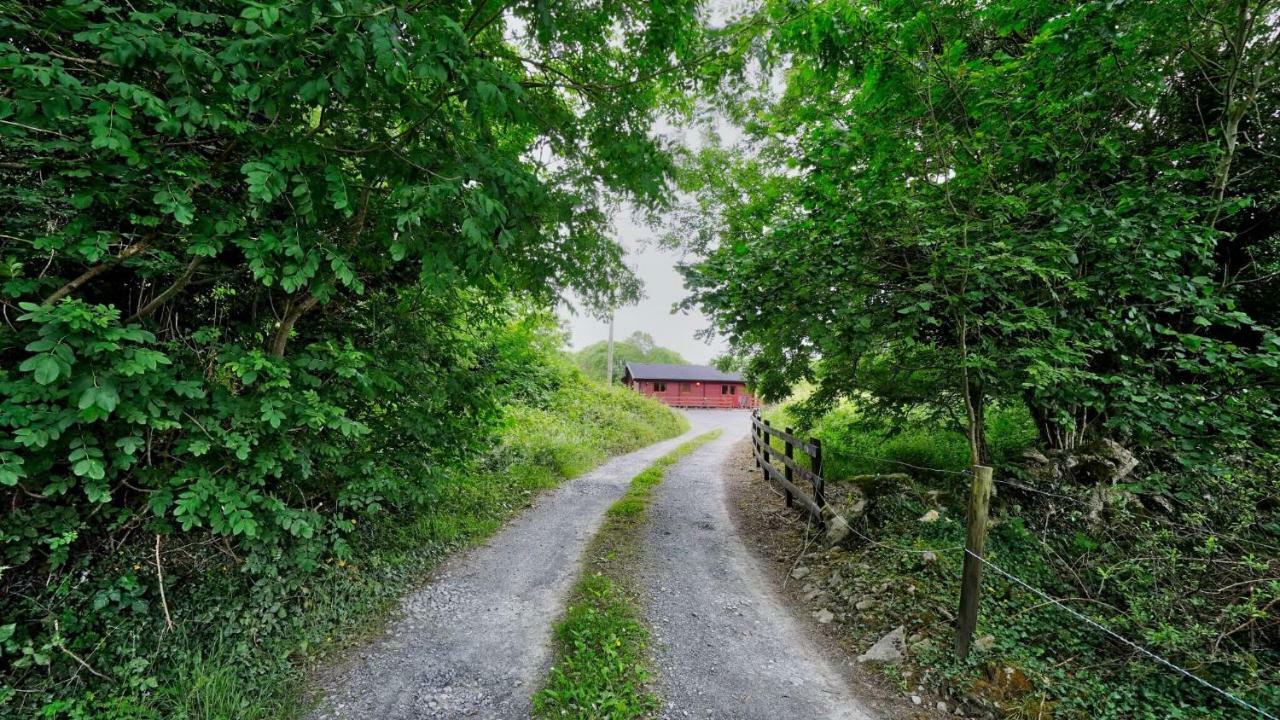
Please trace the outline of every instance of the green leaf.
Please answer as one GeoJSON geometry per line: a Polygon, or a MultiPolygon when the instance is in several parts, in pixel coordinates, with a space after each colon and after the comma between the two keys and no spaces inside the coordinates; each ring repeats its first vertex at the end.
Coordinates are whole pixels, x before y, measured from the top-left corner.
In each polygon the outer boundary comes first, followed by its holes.
{"type": "Polygon", "coordinates": [[[7,452],[0,452],[0,485],[11,486],[17,485],[20,480],[27,476],[23,467],[24,459],[16,454],[7,452]]]}
{"type": "Polygon", "coordinates": [[[35,381],[42,385],[49,385],[58,379],[61,369],[61,365],[52,354],[39,356],[30,369],[33,371],[35,381]]]}

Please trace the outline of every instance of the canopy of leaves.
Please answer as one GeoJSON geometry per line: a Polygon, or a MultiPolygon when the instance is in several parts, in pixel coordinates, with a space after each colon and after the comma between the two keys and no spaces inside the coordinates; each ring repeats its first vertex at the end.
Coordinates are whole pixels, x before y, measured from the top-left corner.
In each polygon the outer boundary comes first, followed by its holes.
{"type": "Polygon", "coordinates": [[[742,55],[739,74],[726,76],[726,102],[750,123],[751,152],[744,157],[713,148],[692,162],[687,182],[698,198],[674,236],[692,239],[707,259],[686,269],[693,298],[730,336],[766,395],[781,396],[799,378],[817,380],[816,404],[864,391],[959,399],[967,387],[979,432],[986,397],[1027,403],[1049,447],[1072,447],[1097,434],[1170,447],[1189,460],[1212,446],[1265,446],[1275,438],[1280,337],[1276,333],[1276,187],[1277,13],[1269,1],[1136,3],[963,2],[947,3],[834,1],[818,3],[769,2],[742,26],[757,29],[757,55],[742,55]],[[751,58],[762,58],[764,72],[748,73],[751,58]]]}
{"type": "Polygon", "coordinates": [[[633,298],[638,288],[609,232],[608,208],[615,198],[654,208],[665,202],[672,162],[650,131],[654,110],[679,96],[683,65],[705,50],[695,2],[290,0],[188,2],[71,0],[49,3],[0,0],[0,485],[6,511],[0,519],[0,664],[25,677],[36,672],[70,691],[91,676],[62,649],[114,648],[91,659],[107,675],[136,676],[131,638],[159,621],[154,584],[98,552],[157,536],[188,534],[185,556],[198,571],[203,551],[235,557],[268,608],[297,595],[299,578],[328,558],[344,558],[355,518],[397,504],[432,501],[426,487],[483,441],[501,402],[545,390],[543,347],[560,336],[521,319],[572,291],[592,308],[633,298]]]}
{"type": "MultiPolygon", "coordinates": [[[[636,331],[627,338],[614,343],[614,362],[612,382],[619,382],[623,376],[626,362],[631,362],[688,365],[688,361],[677,352],[657,345],[652,336],[642,331],[636,331]]],[[[602,341],[585,347],[575,353],[574,360],[578,367],[590,378],[604,381],[607,372],[608,356],[608,341],[602,341]]]]}

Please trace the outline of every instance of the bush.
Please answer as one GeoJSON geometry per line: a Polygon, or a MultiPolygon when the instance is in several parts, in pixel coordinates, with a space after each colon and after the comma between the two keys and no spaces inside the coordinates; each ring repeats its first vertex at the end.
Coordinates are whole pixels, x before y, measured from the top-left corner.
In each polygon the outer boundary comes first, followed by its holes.
{"type": "MultiPolygon", "coordinates": [[[[0,648],[8,658],[0,678],[0,717],[26,718],[39,711],[52,718],[276,718],[294,714],[301,671],[373,621],[446,552],[489,533],[537,492],[586,469],[608,456],[678,434],[687,426],[681,415],[634,393],[589,382],[557,351],[560,339],[548,317],[507,311],[429,330],[413,326],[418,341],[395,360],[403,366],[431,365],[434,349],[444,345],[471,358],[469,367],[448,371],[437,365],[432,382],[409,385],[415,391],[366,402],[358,420],[369,429],[326,446],[313,434],[307,450],[330,459],[305,486],[333,493],[320,502],[337,507],[336,516],[309,533],[302,524],[296,534],[244,536],[196,524],[186,531],[124,512],[78,532],[61,546],[45,544],[45,552],[66,554],[56,573],[35,573],[33,564],[5,571],[0,648]],[[163,527],[162,566],[173,631],[166,630],[156,571],[154,537],[163,527]]],[[[361,376],[378,377],[385,369],[366,358],[352,365],[361,376]]],[[[370,389],[392,385],[390,373],[369,384],[370,389]]],[[[24,535],[10,529],[10,549],[24,535]]],[[[211,447],[202,457],[230,451],[211,447]]],[[[255,519],[259,506],[244,507],[255,519]]],[[[200,412],[194,401],[183,411],[200,412]]]]}
{"type": "MultiPolygon", "coordinates": [[[[883,416],[865,413],[855,401],[844,401],[815,421],[808,434],[822,441],[825,476],[831,481],[867,474],[911,471],[910,466],[953,472],[965,470],[971,465],[968,442],[962,428],[940,425],[934,420],[935,414],[928,407],[907,411],[905,420],[891,421],[883,416]]],[[[988,442],[993,464],[1000,465],[1014,461],[1022,450],[1034,443],[1036,432],[1028,412],[1020,405],[996,407],[988,411],[988,442]]],[[[770,420],[777,428],[799,423],[790,407],[784,406],[769,413],[770,420]]]]}
{"type": "MultiPolygon", "coordinates": [[[[1205,679],[1265,708],[1280,704],[1280,626],[1274,622],[1275,597],[1280,597],[1280,528],[1277,459],[1269,454],[1224,459],[1214,472],[1161,467],[1151,458],[1124,486],[1100,488],[1063,479],[1047,494],[1026,489],[1033,479],[1018,476],[1017,460],[1038,438],[1028,416],[1020,408],[999,408],[988,414],[988,434],[997,480],[986,558],[1050,596],[1205,679]]],[[[977,697],[1004,716],[1077,720],[1223,719],[1249,716],[1238,705],[1132,651],[997,572],[985,571],[978,636],[991,635],[991,643],[960,662],[948,650],[959,585],[967,484],[948,474],[923,472],[892,461],[956,472],[968,466],[968,447],[962,433],[938,424],[925,407],[908,413],[906,419],[866,414],[847,401],[815,422],[813,433],[823,441],[829,481],[871,473],[906,472],[912,481],[878,484],[857,529],[880,545],[852,541],[854,554],[838,565],[851,597],[876,597],[876,610],[854,614],[850,629],[867,645],[900,623],[932,640],[910,658],[916,669],[942,681],[948,694],[977,697]],[[923,565],[918,551],[935,550],[936,564],[923,565]],[[930,509],[941,512],[936,522],[918,521],[930,509]]],[[[793,421],[786,407],[771,415],[775,426],[793,421]]]]}

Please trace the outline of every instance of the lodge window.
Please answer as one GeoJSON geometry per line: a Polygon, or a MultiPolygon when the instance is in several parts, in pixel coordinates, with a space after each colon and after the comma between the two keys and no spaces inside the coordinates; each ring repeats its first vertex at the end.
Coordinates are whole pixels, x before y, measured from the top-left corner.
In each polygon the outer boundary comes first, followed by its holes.
{"type": "Polygon", "coordinates": [[[730,386],[728,385],[722,385],[721,389],[722,395],[726,395],[729,394],[730,390],[730,386]]]}
{"type": "Polygon", "coordinates": [[[655,392],[666,392],[666,382],[653,382],[653,388],[655,392]]]}

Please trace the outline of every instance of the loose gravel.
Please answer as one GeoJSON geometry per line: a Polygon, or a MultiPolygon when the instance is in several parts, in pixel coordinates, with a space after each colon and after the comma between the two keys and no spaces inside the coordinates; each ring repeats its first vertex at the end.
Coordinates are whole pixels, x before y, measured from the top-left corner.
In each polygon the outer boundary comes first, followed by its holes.
{"type": "Polygon", "coordinates": [[[309,717],[315,720],[407,720],[423,718],[482,718],[486,720],[528,719],[531,697],[549,667],[551,630],[578,570],[581,552],[602,521],[604,509],[624,492],[633,476],[684,441],[710,429],[707,419],[694,417],[690,433],[608,461],[595,470],[544,495],[486,543],[455,555],[439,568],[426,586],[406,597],[381,637],[320,674],[321,704],[309,717]]]}
{"type": "Polygon", "coordinates": [[[656,492],[645,537],[646,548],[638,582],[647,595],[645,615],[654,637],[654,661],[665,706],[662,717],[746,720],[788,718],[812,720],[872,720],[877,717],[853,693],[843,674],[828,658],[772,588],[736,532],[726,502],[724,467],[731,449],[749,434],[749,420],[743,412],[704,411],[688,413],[698,423],[715,423],[726,430],[722,436],[672,467],[656,492]]]}
{"type": "Polygon", "coordinates": [[[448,559],[425,586],[406,597],[382,636],[319,674],[319,688],[325,695],[310,720],[412,720],[427,718],[527,719],[530,715],[530,699],[549,669],[551,631],[579,569],[581,553],[602,522],[604,510],[626,490],[630,479],[683,441],[719,427],[725,434],[673,465],[655,492],[636,579],[646,621],[652,630],[655,683],[665,702],[662,717],[737,720],[800,718],[807,720],[874,720],[878,718],[853,693],[846,679],[771,587],[735,529],[726,504],[724,465],[732,447],[748,435],[749,419],[742,411],[689,411],[692,429],[686,434],[615,459],[545,495],[485,543],[448,559]]]}

